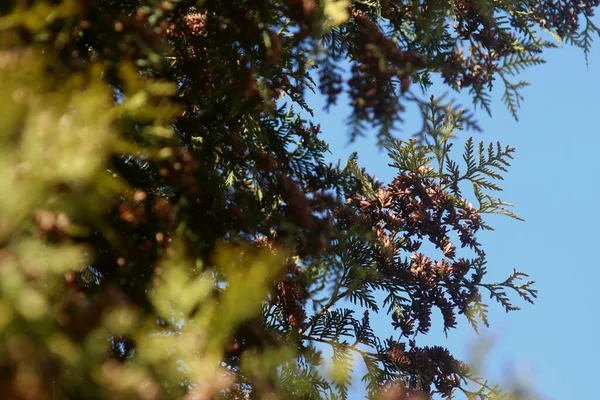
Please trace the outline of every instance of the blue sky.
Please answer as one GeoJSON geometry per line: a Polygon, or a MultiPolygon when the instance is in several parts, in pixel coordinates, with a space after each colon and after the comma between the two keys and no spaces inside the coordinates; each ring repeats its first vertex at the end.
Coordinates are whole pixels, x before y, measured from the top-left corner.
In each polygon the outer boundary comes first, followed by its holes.
{"type": "MultiPolygon", "coordinates": [[[[435,343],[447,346],[458,357],[469,361],[473,344],[494,342],[484,364],[484,375],[499,383],[514,377],[530,381],[543,398],[563,400],[598,397],[593,384],[599,371],[600,348],[597,344],[600,302],[596,294],[600,276],[597,259],[599,214],[594,205],[600,195],[600,136],[597,132],[600,113],[600,50],[590,53],[588,67],[581,50],[566,46],[546,52],[547,64],[531,68],[519,77],[532,83],[523,92],[525,99],[520,110],[518,122],[513,119],[500,100],[500,93],[496,93],[492,118],[480,109],[476,114],[484,133],[462,132],[459,142],[472,135],[478,140],[497,141],[517,147],[516,157],[502,186],[501,198],[516,205],[518,214],[527,221],[521,222],[505,218],[492,218],[492,224],[497,230],[480,236],[488,257],[488,280],[503,280],[514,268],[528,273],[537,283],[539,298],[534,306],[514,299],[523,310],[506,314],[500,305],[490,303],[490,328],[477,336],[464,319],[459,319],[459,328],[450,332],[446,340],[440,325],[434,325],[425,343],[435,343]]],[[[360,164],[387,183],[394,174],[384,153],[377,150],[373,134],[348,146],[348,131],[344,121],[350,111],[346,104],[341,104],[327,114],[315,107],[317,122],[321,123],[324,138],[330,145],[333,160],[339,158],[345,159],[350,152],[358,151],[360,164]]],[[[414,127],[421,122],[416,111],[406,114],[408,125],[414,127]]],[[[470,96],[452,94],[463,106],[471,105],[470,96]]],[[[388,336],[391,332],[387,323],[375,328],[388,336]]],[[[436,86],[431,93],[441,95],[447,88],[436,86]]],[[[399,137],[407,138],[413,130],[407,128],[399,137]]],[[[362,398],[358,385],[353,397],[362,398]]]]}

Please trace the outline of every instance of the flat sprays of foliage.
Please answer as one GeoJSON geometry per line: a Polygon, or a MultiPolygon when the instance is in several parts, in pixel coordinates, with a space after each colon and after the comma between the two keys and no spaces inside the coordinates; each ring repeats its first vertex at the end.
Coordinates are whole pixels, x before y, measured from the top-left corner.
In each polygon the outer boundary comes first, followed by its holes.
{"type": "Polygon", "coordinates": [[[515,116],[525,82],[517,80],[521,69],[542,63],[542,50],[553,46],[552,36],[588,49],[596,29],[591,20],[598,1],[537,1],[247,0],[243,1],[137,0],[12,1],[0,3],[0,121],[0,394],[9,399],[74,399],[347,398],[355,358],[368,368],[363,380],[369,398],[452,397],[490,399],[504,396],[442,347],[418,345],[421,337],[433,329],[448,331],[465,321],[473,325],[488,324],[486,296],[510,311],[515,297],[531,302],[537,294],[523,272],[513,271],[503,283],[487,281],[485,252],[476,235],[489,227],[485,219],[489,213],[518,218],[497,193],[515,149],[468,140],[464,149],[452,149],[452,137],[463,129],[479,130],[474,114],[423,93],[436,75],[453,90],[471,92],[475,105],[490,111],[490,88],[498,82],[507,107],[515,116]],[[350,140],[373,129],[397,174],[387,185],[364,173],[356,156],[334,165],[324,161],[328,150],[307,99],[308,90],[323,94],[328,108],[347,95],[352,111],[337,133],[350,140]],[[421,109],[423,128],[413,137],[395,137],[409,103],[421,109]],[[373,314],[386,315],[396,334],[384,339],[370,322],[373,314]],[[432,326],[431,315],[440,310],[444,326],[432,326]],[[324,347],[334,355],[331,362],[324,359],[324,347]]]}

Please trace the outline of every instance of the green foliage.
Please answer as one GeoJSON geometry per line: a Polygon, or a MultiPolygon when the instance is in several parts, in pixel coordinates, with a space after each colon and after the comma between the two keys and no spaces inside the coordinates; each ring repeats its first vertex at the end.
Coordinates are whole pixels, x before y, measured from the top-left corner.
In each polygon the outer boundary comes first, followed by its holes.
{"type": "Polygon", "coordinates": [[[478,322],[488,325],[486,293],[508,311],[516,309],[509,293],[531,303],[537,293],[516,269],[504,282],[487,283],[485,252],[475,234],[490,227],[483,219],[488,213],[516,217],[510,205],[495,197],[515,149],[467,140],[463,156],[454,156],[452,139],[463,129],[480,130],[473,115],[450,101],[422,95],[437,74],[451,89],[470,91],[476,105],[491,110],[489,90],[497,78],[505,84],[504,102],[515,117],[525,83],[510,80],[524,69],[542,63],[541,52],[552,45],[537,37],[540,27],[588,51],[595,28],[590,20],[597,1],[549,2],[544,8],[526,1],[404,1],[324,1],[59,0],[3,2],[0,6],[0,115],[3,124],[0,139],[0,283],[0,393],[11,399],[40,399],[347,398],[356,360],[362,360],[368,369],[363,379],[369,398],[452,397],[459,393],[478,399],[502,398],[501,392],[440,346],[421,346],[418,341],[432,329],[431,312],[441,311],[444,333],[456,327],[461,315],[477,329],[478,322]],[[377,128],[379,145],[387,151],[398,176],[386,185],[365,172],[354,153],[346,163],[326,164],[328,147],[312,117],[306,91],[320,91],[329,107],[345,94],[351,103],[350,139],[377,128]],[[393,137],[410,102],[421,110],[423,125],[413,139],[393,137]],[[371,321],[376,314],[394,326],[395,336],[384,340],[371,321]],[[419,249],[430,241],[428,255],[419,249]]]}

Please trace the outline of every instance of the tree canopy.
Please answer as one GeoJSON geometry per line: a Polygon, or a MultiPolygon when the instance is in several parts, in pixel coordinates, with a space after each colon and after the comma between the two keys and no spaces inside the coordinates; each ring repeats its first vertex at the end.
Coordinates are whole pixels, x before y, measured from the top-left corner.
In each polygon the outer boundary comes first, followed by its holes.
{"type": "Polygon", "coordinates": [[[422,1],[406,0],[164,0],[12,0],[0,4],[0,81],[5,94],[1,100],[0,189],[0,392],[17,399],[308,398],[347,398],[355,358],[368,369],[363,379],[368,398],[460,397],[490,399],[507,397],[441,346],[420,346],[420,338],[433,329],[448,331],[461,322],[488,325],[486,295],[509,311],[517,309],[514,298],[532,302],[537,293],[523,271],[511,271],[503,282],[487,281],[485,251],[476,234],[491,227],[484,218],[491,213],[519,218],[497,195],[515,149],[509,146],[468,139],[463,149],[454,149],[452,139],[460,130],[480,130],[473,112],[426,93],[435,82],[472,95],[474,106],[491,112],[491,88],[499,82],[505,105],[516,118],[524,82],[517,76],[524,69],[544,62],[542,52],[560,42],[573,43],[588,52],[597,29],[591,21],[599,1],[493,0],[422,1]],[[356,155],[334,164],[326,162],[328,148],[306,97],[309,90],[325,96],[327,108],[348,97],[353,112],[339,126],[345,140],[374,133],[397,176],[384,184],[363,170],[356,155]],[[398,137],[409,104],[418,105],[423,123],[414,137],[398,137]],[[374,314],[385,315],[397,334],[384,339],[370,322],[374,314]],[[441,311],[443,326],[432,326],[432,313],[441,311]]]}

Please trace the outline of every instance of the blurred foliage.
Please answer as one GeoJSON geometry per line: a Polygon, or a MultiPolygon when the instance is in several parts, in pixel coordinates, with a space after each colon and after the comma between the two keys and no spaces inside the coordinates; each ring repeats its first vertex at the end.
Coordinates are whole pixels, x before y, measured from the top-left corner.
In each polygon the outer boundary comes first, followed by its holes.
{"type": "Polygon", "coordinates": [[[363,379],[369,398],[450,398],[461,393],[472,399],[510,398],[440,346],[418,346],[419,337],[430,332],[432,311],[442,312],[444,331],[455,328],[459,314],[475,327],[488,321],[484,292],[509,311],[516,309],[508,292],[531,303],[537,293],[516,269],[503,283],[486,282],[486,255],[475,234],[491,227],[482,219],[487,213],[517,217],[510,204],[494,197],[515,149],[508,146],[477,144],[470,138],[460,158],[452,156],[452,137],[463,128],[479,129],[473,116],[449,102],[422,95],[436,73],[453,89],[471,91],[475,103],[489,110],[489,90],[497,78],[506,84],[504,101],[515,116],[524,82],[511,83],[507,77],[541,61],[540,52],[551,44],[537,37],[542,28],[589,51],[596,1],[417,1],[253,0],[241,1],[141,0],[13,0],[0,3],[0,119],[0,347],[0,394],[9,399],[77,399],[346,398],[356,357],[368,367],[363,379]],[[386,186],[364,172],[354,154],[345,165],[324,162],[328,146],[320,137],[320,127],[304,119],[312,113],[304,91],[318,89],[331,107],[345,91],[351,99],[350,138],[376,126],[381,147],[387,150],[398,176],[386,186]],[[408,101],[420,106],[424,126],[413,139],[399,140],[393,137],[408,101]],[[369,321],[376,312],[387,316],[397,335],[383,341],[369,321]],[[428,256],[419,250],[423,242],[430,242],[428,256]],[[350,64],[349,78],[341,69],[344,61],[350,64]]]}

